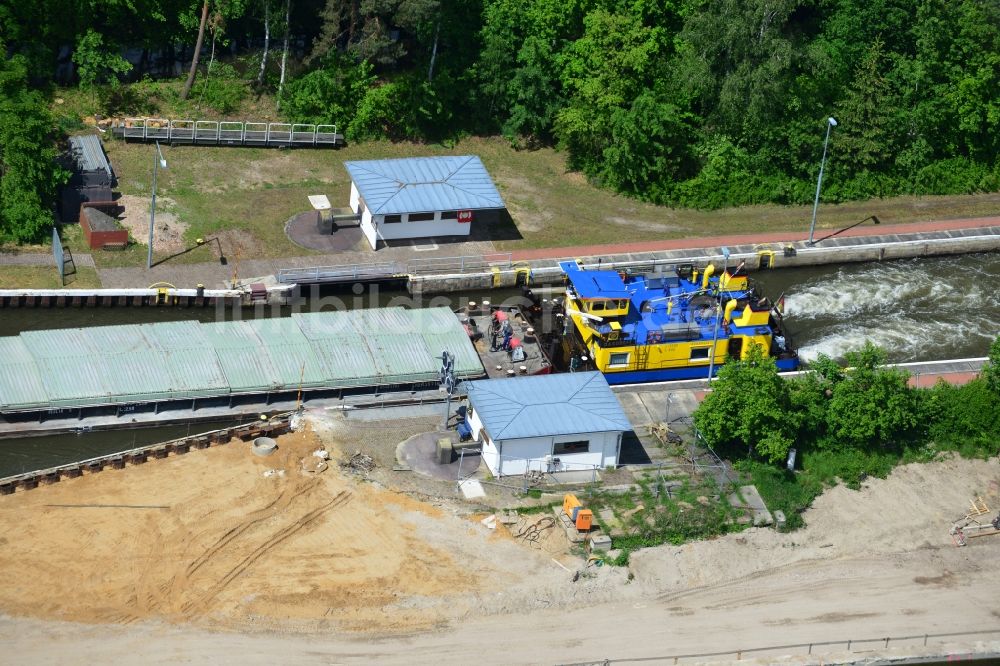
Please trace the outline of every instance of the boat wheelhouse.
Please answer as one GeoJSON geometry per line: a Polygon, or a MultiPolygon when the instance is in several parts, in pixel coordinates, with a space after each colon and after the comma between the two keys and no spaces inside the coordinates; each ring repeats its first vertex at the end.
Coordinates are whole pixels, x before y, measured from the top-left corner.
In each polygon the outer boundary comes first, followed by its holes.
{"type": "Polygon", "coordinates": [[[609,270],[584,270],[575,261],[559,263],[567,279],[566,324],[575,352],[570,364],[576,367],[592,367],[604,373],[611,384],[703,378],[713,374],[729,359],[745,359],[754,345],[760,346],[776,360],[779,370],[795,370],[798,366],[798,357],[784,331],[780,309],[758,294],[742,266],[720,271],[710,264],[700,271],[693,266],[663,267],[654,272],[635,275],[609,270]]]}

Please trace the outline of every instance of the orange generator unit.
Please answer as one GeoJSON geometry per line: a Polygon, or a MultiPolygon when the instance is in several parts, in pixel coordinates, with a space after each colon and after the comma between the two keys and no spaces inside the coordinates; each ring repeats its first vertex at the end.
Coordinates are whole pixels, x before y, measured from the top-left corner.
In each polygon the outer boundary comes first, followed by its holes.
{"type": "Polygon", "coordinates": [[[563,504],[563,510],[573,523],[578,531],[588,531],[592,528],[593,515],[591,510],[583,508],[582,504],[576,496],[572,494],[565,494],[563,504]]]}

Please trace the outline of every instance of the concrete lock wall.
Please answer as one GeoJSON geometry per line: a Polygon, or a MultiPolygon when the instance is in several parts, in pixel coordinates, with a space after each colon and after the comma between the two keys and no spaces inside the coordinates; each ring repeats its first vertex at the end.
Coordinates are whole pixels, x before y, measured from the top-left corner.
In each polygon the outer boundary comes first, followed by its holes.
{"type": "MultiPolygon", "coordinates": [[[[731,246],[730,265],[745,261],[750,271],[772,268],[784,268],[977,253],[981,252],[1000,251],[1000,227],[984,227],[972,235],[960,236],[958,231],[946,232],[956,237],[926,238],[919,234],[837,239],[828,241],[828,246],[809,246],[803,241],[749,246],[731,246]],[[785,247],[793,249],[786,253],[785,247]],[[768,267],[761,262],[770,262],[768,267]]],[[[516,287],[525,267],[516,265],[471,273],[430,275],[411,275],[408,281],[409,291],[448,292],[495,287],[500,288],[516,287]]],[[[685,263],[703,264],[721,261],[716,249],[696,249],[639,253],[641,257],[633,255],[580,257],[579,261],[594,269],[599,260],[603,269],[643,268],[653,265],[673,265],[685,263]]],[[[557,259],[531,262],[531,284],[550,284],[562,282],[563,273],[556,265],[557,259]]]]}

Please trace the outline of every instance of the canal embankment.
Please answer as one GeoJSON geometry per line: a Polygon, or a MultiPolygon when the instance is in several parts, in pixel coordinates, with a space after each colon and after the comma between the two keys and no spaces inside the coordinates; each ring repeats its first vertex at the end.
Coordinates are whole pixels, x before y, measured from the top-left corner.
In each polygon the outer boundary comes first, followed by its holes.
{"type": "Polygon", "coordinates": [[[438,293],[489,288],[506,288],[531,284],[554,284],[563,281],[559,262],[575,259],[583,268],[640,271],[668,265],[714,263],[735,266],[742,263],[750,271],[955,255],[1000,251],[1000,217],[905,225],[873,226],[823,234],[812,242],[798,235],[778,234],[753,234],[603,246],[586,246],[514,252],[508,258],[486,264],[463,258],[434,261],[433,269],[408,272],[407,287],[411,292],[438,293]],[[723,247],[729,254],[728,260],[724,255],[723,247]]]}
{"type": "Polygon", "coordinates": [[[94,474],[106,469],[123,469],[127,466],[141,465],[152,459],[164,459],[171,455],[182,455],[191,451],[229,443],[235,439],[246,441],[261,437],[272,437],[292,430],[296,412],[286,412],[249,420],[238,425],[200,432],[196,434],[128,449],[46,468],[38,469],[0,478],[0,495],[10,495],[17,491],[34,489],[40,484],[52,484],[64,479],[78,478],[85,473],[94,474]]]}
{"type": "MultiPolygon", "coordinates": [[[[126,289],[0,289],[0,308],[100,307],[213,307],[219,305],[251,305],[255,294],[249,290],[225,289],[207,289],[200,285],[194,288],[159,287],[126,289]]],[[[266,298],[262,293],[260,299],[266,298]]]]}

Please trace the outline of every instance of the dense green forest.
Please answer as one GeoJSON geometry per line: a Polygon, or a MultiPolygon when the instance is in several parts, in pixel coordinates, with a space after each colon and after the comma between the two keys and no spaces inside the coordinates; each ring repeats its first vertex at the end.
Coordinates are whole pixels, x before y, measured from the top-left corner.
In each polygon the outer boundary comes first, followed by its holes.
{"type": "Polygon", "coordinates": [[[835,116],[823,193],[824,202],[904,194],[959,193],[1000,190],[1000,4],[993,0],[41,0],[14,2],[0,2],[0,39],[7,56],[0,66],[0,240],[36,240],[45,228],[45,211],[62,174],[50,165],[57,124],[49,105],[58,85],[92,90],[103,114],[155,113],[167,80],[181,98],[195,97],[221,115],[235,111],[249,97],[273,99],[275,117],[338,124],[352,141],[376,138],[446,141],[462,134],[503,134],[521,148],[552,144],[564,150],[570,165],[604,186],[656,203],[705,208],[761,203],[811,202],[828,116],[835,116]]]}

